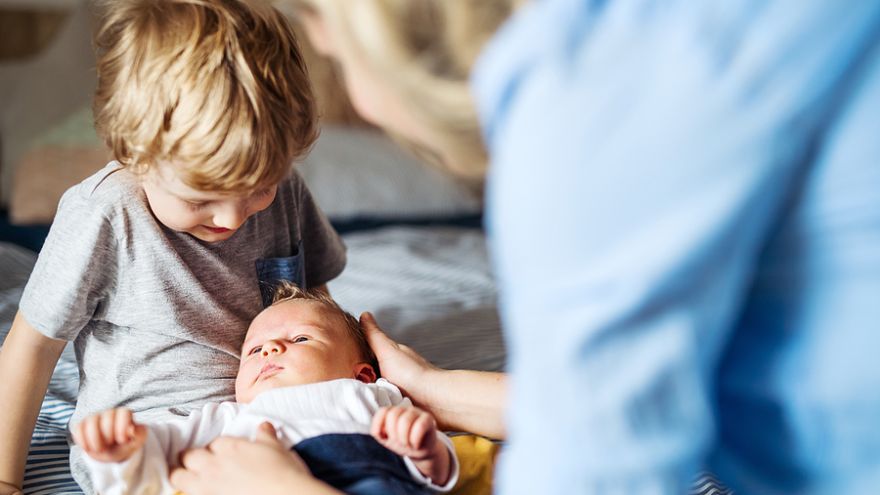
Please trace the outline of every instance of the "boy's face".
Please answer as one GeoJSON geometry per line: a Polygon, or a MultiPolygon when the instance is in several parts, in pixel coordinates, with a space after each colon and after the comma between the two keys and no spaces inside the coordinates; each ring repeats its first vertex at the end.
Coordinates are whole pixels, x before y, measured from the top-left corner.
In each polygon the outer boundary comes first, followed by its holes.
{"type": "Polygon", "coordinates": [[[341,317],[318,302],[307,300],[290,300],[271,306],[259,314],[250,325],[242,350],[240,366],[236,382],[236,398],[239,403],[248,403],[261,392],[274,388],[306,384],[342,378],[352,378],[367,382],[374,381],[371,367],[360,359],[358,350],[341,317]]]}
{"type": "Polygon", "coordinates": [[[187,233],[205,242],[218,242],[232,237],[240,226],[252,215],[267,208],[274,200],[277,190],[277,185],[263,189],[252,194],[238,195],[234,194],[198,191],[187,186],[179,177],[173,166],[168,164],[160,164],[150,168],[143,178],[142,186],[153,214],[163,225],[173,230],[187,233]]]}

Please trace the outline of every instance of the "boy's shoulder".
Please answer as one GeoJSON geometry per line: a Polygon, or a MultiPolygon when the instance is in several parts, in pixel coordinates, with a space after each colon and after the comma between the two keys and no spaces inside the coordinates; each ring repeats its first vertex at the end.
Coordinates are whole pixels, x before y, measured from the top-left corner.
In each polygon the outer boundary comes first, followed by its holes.
{"type": "Polygon", "coordinates": [[[279,192],[284,191],[288,192],[290,195],[290,200],[297,202],[301,200],[302,191],[306,186],[304,180],[295,167],[291,167],[288,173],[280,183],[278,184],[279,192]]]}
{"type": "Polygon", "coordinates": [[[65,191],[65,197],[70,196],[77,197],[84,200],[98,202],[118,199],[122,195],[128,195],[140,189],[137,179],[116,161],[111,161],[92,175],[65,191]]]}
{"type": "Polygon", "coordinates": [[[97,215],[110,216],[114,212],[132,205],[137,205],[144,202],[142,190],[136,177],[117,162],[112,161],[95,173],[67,190],[64,194],[59,204],[59,211],[73,210],[85,210],[97,215]]]}

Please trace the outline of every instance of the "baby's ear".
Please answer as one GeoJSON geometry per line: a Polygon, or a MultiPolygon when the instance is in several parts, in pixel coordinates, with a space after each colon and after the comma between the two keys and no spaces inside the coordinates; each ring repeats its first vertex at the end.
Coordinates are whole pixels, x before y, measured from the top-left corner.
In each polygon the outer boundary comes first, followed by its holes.
{"type": "Polygon", "coordinates": [[[377,378],[374,370],[372,366],[366,363],[358,363],[355,368],[355,379],[364,383],[374,383],[377,378]]]}

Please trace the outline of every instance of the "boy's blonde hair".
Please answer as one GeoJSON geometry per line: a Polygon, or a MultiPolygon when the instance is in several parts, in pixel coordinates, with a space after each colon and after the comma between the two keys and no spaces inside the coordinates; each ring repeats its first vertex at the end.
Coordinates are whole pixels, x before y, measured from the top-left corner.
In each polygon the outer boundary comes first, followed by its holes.
{"type": "Polygon", "coordinates": [[[292,162],[304,155],[317,137],[316,112],[309,80],[293,31],[282,15],[263,0],[104,0],[100,25],[96,35],[98,85],[94,101],[95,126],[121,164],[140,173],[159,162],[174,162],[183,181],[196,190],[225,192],[251,191],[277,183],[288,173],[292,162]]]}
{"type": "Polygon", "coordinates": [[[319,303],[343,320],[348,334],[354,341],[358,350],[360,359],[372,366],[377,378],[380,373],[378,361],[366,338],[364,331],[357,318],[340,307],[326,292],[305,290],[288,281],[279,281],[275,288],[272,302],[270,307],[292,300],[304,300],[319,303]]]}
{"type": "Polygon", "coordinates": [[[426,153],[437,155],[436,150],[444,150],[443,154],[455,158],[443,164],[463,177],[480,178],[485,172],[488,160],[474,103],[468,84],[470,71],[485,43],[523,0],[287,0],[300,10],[302,15],[317,15],[331,33],[336,49],[345,51],[364,61],[383,82],[405,101],[411,111],[437,140],[426,153]]]}

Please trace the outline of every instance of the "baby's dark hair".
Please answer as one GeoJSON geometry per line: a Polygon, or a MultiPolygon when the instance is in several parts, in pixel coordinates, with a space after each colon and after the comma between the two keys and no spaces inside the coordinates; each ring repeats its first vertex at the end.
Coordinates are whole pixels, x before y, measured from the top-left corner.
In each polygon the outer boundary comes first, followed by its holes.
{"type": "Polygon", "coordinates": [[[279,281],[276,286],[270,307],[285,302],[293,300],[304,300],[317,302],[338,315],[344,322],[349,334],[354,341],[359,351],[359,357],[372,366],[376,376],[380,376],[378,361],[366,338],[364,331],[357,318],[340,307],[336,301],[326,293],[321,291],[303,289],[288,281],[279,281]]]}

